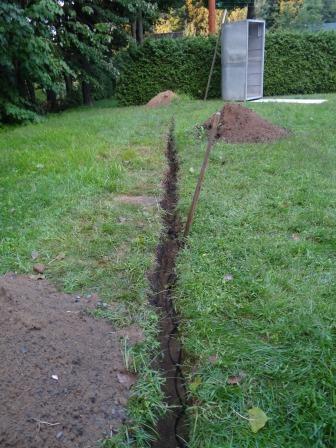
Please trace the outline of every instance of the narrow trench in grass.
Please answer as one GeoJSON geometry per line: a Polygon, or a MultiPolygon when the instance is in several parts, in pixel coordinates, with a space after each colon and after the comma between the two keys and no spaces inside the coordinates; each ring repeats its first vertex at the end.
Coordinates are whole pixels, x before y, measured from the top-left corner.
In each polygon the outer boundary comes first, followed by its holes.
{"type": "Polygon", "coordinates": [[[157,248],[156,263],[154,271],[150,274],[151,292],[150,303],[156,307],[159,316],[160,328],[159,338],[161,351],[158,368],[162,371],[165,377],[165,383],[163,387],[166,403],[169,407],[168,413],[160,419],[157,426],[158,440],[152,444],[152,448],[186,448],[188,430],[185,413],[186,401],[186,392],[184,379],[182,371],[183,355],[182,347],[178,337],[178,326],[179,322],[173,301],[173,292],[176,281],[175,265],[178,253],[182,246],[181,232],[182,228],[182,223],[176,208],[178,201],[178,175],[179,167],[174,130],[174,123],[172,123],[169,132],[166,153],[168,168],[164,183],[164,194],[161,204],[163,211],[163,228],[157,248]]]}

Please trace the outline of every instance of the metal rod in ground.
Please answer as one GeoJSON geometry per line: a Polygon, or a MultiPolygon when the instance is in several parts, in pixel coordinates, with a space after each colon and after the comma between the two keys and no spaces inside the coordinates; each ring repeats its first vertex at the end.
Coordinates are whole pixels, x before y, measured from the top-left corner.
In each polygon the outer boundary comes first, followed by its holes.
{"type": "Polygon", "coordinates": [[[204,99],[204,101],[206,101],[208,96],[209,91],[212,77],[216,60],[219,43],[220,41],[222,28],[227,16],[227,11],[226,9],[223,11],[221,24],[217,39],[211,67],[209,75],[205,94],[204,99]]]}
{"type": "Polygon", "coordinates": [[[206,171],[208,164],[210,153],[214,143],[216,135],[220,117],[220,112],[217,112],[213,117],[211,121],[211,126],[209,134],[207,147],[198,180],[195,190],[191,206],[188,215],[184,231],[184,238],[186,238],[189,234],[198,201],[200,194],[206,171]]]}

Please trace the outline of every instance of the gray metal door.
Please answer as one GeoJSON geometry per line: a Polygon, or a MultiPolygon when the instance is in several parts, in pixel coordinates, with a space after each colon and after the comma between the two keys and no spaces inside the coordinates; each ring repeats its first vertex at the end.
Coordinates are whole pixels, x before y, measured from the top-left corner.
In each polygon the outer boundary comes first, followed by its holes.
{"type": "Polygon", "coordinates": [[[265,39],[265,22],[258,20],[245,20],[247,21],[233,22],[224,25],[222,32],[222,96],[224,100],[229,100],[242,101],[260,98],[263,96],[264,47],[265,39]]]}
{"type": "Polygon", "coordinates": [[[264,60],[264,50],[265,28],[265,23],[249,21],[248,25],[249,29],[248,34],[248,57],[246,75],[247,76],[246,83],[246,99],[250,100],[262,97],[263,95],[263,82],[264,60]]]}

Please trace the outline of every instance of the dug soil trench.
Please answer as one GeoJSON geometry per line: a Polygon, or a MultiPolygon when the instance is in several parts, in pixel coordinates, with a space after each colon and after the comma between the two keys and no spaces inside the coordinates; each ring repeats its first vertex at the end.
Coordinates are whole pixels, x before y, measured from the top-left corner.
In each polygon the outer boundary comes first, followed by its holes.
{"type": "Polygon", "coordinates": [[[152,291],[151,298],[151,303],[156,306],[160,317],[160,336],[161,356],[158,367],[163,372],[165,379],[164,391],[166,402],[170,408],[169,413],[160,420],[156,429],[159,436],[158,440],[152,444],[152,448],[167,448],[186,447],[186,441],[188,430],[184,412],[185,408],[186,394],[183,375],[181,368],[183,359],[182,348],[178,338],[178,317],[174,307],[172,294],[176,280],[175,268],[177,255],[182,245],[180,237],[182,225],[176,209],[178,198],[177,186],[178,164],[173,125],[172,125],[168,139],[166,155],[168,162],[168,169],[165,181],[165,192],[161,204],[163,211],[163,231],[157,249],[156,266],[150,277],[152,291]]]}

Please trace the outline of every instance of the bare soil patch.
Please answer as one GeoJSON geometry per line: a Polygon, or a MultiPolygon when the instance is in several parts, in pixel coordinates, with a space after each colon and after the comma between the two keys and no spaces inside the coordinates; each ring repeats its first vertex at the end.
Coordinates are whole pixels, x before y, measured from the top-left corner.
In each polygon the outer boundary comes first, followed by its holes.
{"type": "Polygon", "coordinates": [[[97,441],[111,435],[125,419],[124,409],[134,377],[125,371],[119,342],[120,336],[108,322],[89,316],[85,309],[96,306],[97,297],[86,299],[60,293],[45,280],[34,281],[26,277],[8,274],[0,278],[1,333],[0,348],[1,361],[0,368],[0,448],[88,448],[95,447],[97,441]]]}
{"type": "MultiPolygon", "coordinates": [[[[216,138],[225,140],[230,143],[258,143],[275,141],[289,135],[288,131],[265,120],[255,112],[236,103],[227,103],[222,109],[216,138]]],[[[209,130],[211,126],[211,117],[204,123],[204,127],[209,130]]]]}
{"type": "Polygon", "coordinates": [[[161,92],[154,97],[147,103],[147,107],[149,107],[153,108],[168,105],[173,101],[173,99],[177,97],[176,93],[170,90],[165,91],[161,92]]]}
{"type": "Polygon", "coordinates": [[[149,196],[138,196],[122,195],[118,195],[120,196],[116,196],[116,200],[119,202],[137,205],[148,206],[153,206],[158,204],[158,202],[157,198],[149,196]]]}

